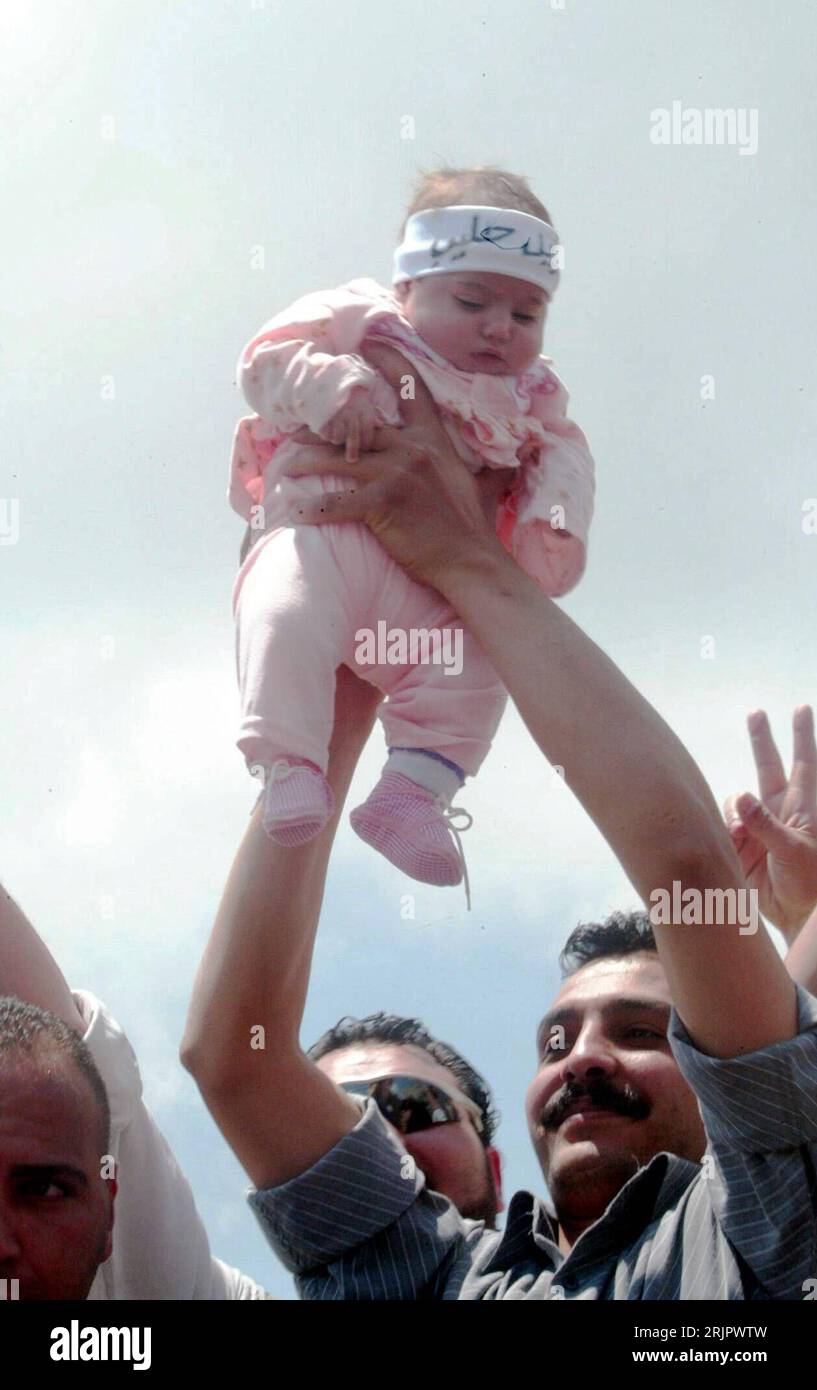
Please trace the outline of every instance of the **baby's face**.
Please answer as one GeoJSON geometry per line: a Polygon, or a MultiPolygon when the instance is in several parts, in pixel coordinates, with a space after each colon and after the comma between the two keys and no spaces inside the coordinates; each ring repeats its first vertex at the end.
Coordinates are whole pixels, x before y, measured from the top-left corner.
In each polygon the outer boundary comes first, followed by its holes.
{"type": "Polygon", "coordinates": [[[547,306],[547,294],[532,284],[501,274],[466,271],[427,276],[394,287],[405,315],[426,343],[458,369],[469,372],[496,375],[516,375],[530,367],[540,354],[547,306]]]}

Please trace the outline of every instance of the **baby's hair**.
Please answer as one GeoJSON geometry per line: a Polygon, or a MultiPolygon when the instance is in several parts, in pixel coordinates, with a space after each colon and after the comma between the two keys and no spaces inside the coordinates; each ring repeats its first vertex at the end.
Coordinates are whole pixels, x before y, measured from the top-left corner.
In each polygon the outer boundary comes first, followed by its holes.
{"type": "Polygon", "coordinates": [[[526,179],[495,166],[478,166],[467,169],[442,168],[421,172],[400,233],[402,239],[408,219],[417,212],[429,208],[464,205],[503,207],[528,213],[553,225],[548,211],[532,192],[526,179]]]}

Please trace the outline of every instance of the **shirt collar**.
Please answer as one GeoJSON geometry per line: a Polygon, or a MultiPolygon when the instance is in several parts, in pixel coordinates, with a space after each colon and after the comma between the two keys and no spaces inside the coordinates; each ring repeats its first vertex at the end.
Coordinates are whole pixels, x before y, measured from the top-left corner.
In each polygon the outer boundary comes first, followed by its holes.
{"type": "MultiPolygon", "coordinates": [[[[566,1259],[584,1264],[617,1254],[676,1203],[701,1170],[698,1164],[664,1152],[655,1156],[627,1181],[612,1200],[603,1214],[579,1239],[566,1259]]],[[[509,1205],[505,1230],[485,1271],[505,1271],[532,1258],[541,1263],[549,1254],[544,1248],[546,1243],[558,1247],[558,1226],[554,1212],[543,1200],[523,1190],[513,1196],[509,1205]]]]}

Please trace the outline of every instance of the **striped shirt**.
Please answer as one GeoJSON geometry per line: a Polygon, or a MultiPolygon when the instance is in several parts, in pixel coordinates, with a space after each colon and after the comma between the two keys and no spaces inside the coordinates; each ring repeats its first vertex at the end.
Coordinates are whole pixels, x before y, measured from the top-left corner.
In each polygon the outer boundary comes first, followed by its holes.
{"type": "Polygon", "coordinates": [[[252,1193],[249,1200],[273,1248],[293,1275],[302,1298],[318,1300],[463,1299],[705,1300],[806,1299],[817,1290],[817,999],[798,987],[798,1034],[792,1039],[734,1059],[715,1059],[697,1050],[674,1011],[668,1035],[676,1061],[699,1101],[709,1143],[701,1165],[660,1152],[623,1186],[601,1217],[579,1237],[567,1257],[559,1250],[553,1220],[542,1201],[524,1191],[513,1196],[504,1232],[486,1231],[483,1223],[464,1220],[446,1198],[428,1191],[399,1140],[370,1100],[359,1124],[309,1170],[281,1186],[252,1193]]]}

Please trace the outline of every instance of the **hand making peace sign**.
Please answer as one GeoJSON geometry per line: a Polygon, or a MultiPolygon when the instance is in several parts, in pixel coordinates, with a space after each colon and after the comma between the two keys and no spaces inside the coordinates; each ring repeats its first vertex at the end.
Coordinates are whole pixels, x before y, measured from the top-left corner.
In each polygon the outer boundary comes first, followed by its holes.
{"type": "Polygon", "coordinates": [[[794,742],[791,775],[787,777],[764,710],[752,711],[747,720],[758,777],[760,800],[746,792],[728,797],[724,809],[726,823],[748,885],[758,891],[761,914],[780,929],[791,944],[817,902],[817,752],[812,709],[805,704],[794,710],[793,723],[794,742]]]}

